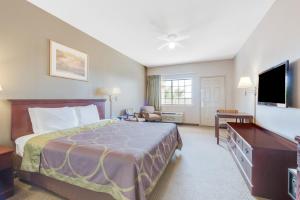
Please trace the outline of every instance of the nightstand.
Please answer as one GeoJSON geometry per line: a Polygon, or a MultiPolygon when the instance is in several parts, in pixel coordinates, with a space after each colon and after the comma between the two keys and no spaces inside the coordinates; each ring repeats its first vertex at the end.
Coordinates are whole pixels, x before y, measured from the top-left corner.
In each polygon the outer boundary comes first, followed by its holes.
{"type": "Polygon", "coordinates": [[[9,197],[13,195],[14,191],[14,186],[13,171],[12,154],[14,150],[10,148],[0,146],[0,199],[4,199],[9,197]]]}

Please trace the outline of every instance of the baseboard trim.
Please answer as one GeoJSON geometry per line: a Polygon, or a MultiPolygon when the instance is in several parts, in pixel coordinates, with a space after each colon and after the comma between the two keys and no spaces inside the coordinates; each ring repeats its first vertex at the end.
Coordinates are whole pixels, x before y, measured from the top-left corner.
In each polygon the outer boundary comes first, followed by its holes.
{"type": "Polygon", "coordinates": [[[195,126],[199,126],[199,124],[195,123],[178,123],[178,125],[184,125],[195,126]]]}

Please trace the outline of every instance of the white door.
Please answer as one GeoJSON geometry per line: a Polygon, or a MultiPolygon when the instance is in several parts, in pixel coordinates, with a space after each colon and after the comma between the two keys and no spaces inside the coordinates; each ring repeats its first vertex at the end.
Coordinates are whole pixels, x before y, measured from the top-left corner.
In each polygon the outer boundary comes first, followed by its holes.
{"type": "Polygon", "coordinates": [[[200,120],[200,124],[203,125],[210,126],[214,126],[214,117],[217,109],[221,109],[221,108],[225,109],[225,78],[220,76],[221,77],[213,77],[201,78],[200,84],[201,91],[200,95],[201,95],[200,99],[201,99],[200,110],[201,108],[200,115],[201,113],[200,120]]]}

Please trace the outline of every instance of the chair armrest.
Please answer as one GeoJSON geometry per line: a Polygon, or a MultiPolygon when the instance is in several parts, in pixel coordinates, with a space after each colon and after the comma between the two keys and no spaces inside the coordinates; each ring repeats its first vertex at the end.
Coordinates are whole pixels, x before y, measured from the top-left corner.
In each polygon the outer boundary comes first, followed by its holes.
{"type": "Polygon", "coordinates": [[[160,115],[161,116],[162,115],[162,111],[154,111],[154,114],[160,115]]]}
{"type": "Polygon", "coordinates": [[[134,117],[139,118],[140,118],[142,114],[140,113],[134,113],[134,117]]]}
{"type": "Polygon", "coordinates": [[[146,119],[147,121],[149,118],[149,113],[145,112],[143,112],[142,115],[142,117],[146,119]]]}

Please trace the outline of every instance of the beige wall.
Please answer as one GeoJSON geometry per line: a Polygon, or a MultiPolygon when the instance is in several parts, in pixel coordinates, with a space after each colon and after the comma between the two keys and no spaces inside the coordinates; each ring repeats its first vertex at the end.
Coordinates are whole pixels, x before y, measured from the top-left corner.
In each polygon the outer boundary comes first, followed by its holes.
{"type": "Polygon", "coordinates": [[[1,102],[0,103],[0,145],[10,144],[10,105],[7,99],[55,98],[75,99],[78,98],[95,98],[94,91],[96,87],[120,87],[123,93],[118,97],[118,101],[114,103],[114,115],[118,114],[120,110],[130,106],[137,109],[144,103],[145,89],[145,69],[143,66],[96,40],[23,0],[2,0],[0,3],[0,83],[3,87],[4,91],[0,93],[1,102]],[[89,81],[87,82],[54,77],[49,77],[49,40],[53,40],[68,46],[87,53],[89,57],[89,81]]]}
{"type": "Polygon", "coordinates": [[[147,69],[147,75],[162,75],[162,77],[171,78],[179,78],[188,77],[192,78],[193,82],[192,90],[193,94],[192,98],[192,105],[178,105],[174,106],[170,105],[162,106],[162,111],[185,112],[185,123],[189,123],[198,124],[200,123],[200,78],[202,77],[225,76],[225,82],[226,108],[230,108],[234,107],[233,103],[234,99],[232,94],[233,80],[234,65],[233,60],[222,60],[224,61],[203,62],[177,65],[160,67],[150,68],[147,69]]]}
{"type": "MultiPolygon", "coordinates": [[[[236,88],[238,81],[241,76],[251,76],[257,85],[258,74],[263,71],[288,59],[291,61],[293,68],[299,68],[300,66],[299,62],[300,54],[300,11],[299,13],[300,4],[300,0],[277,0],[257,28],[237,55],[235,61],[235,88],[236,88]]],[[[300,116],[300,109],[292,108],[280,108],[257,105],[257,122],[264,127],[274,131],[283,136],[293,140],[295,136],[300,134],[300,128],[299,124],[300,116]]],[[[244,90],[235,89],[235,101],[237,108],[245,112],[253,113],[254,109],[254,99],[253,95],[244,96],[244,90]]],[[[295,81],[294,86],[296,92],[298,90],[300,82],[295,81]]],[[[295,71],[296,80],[300,78],[299,69],[295,71]]],[[[295,106],[300,106],[296,102],[295,106]]]]}

